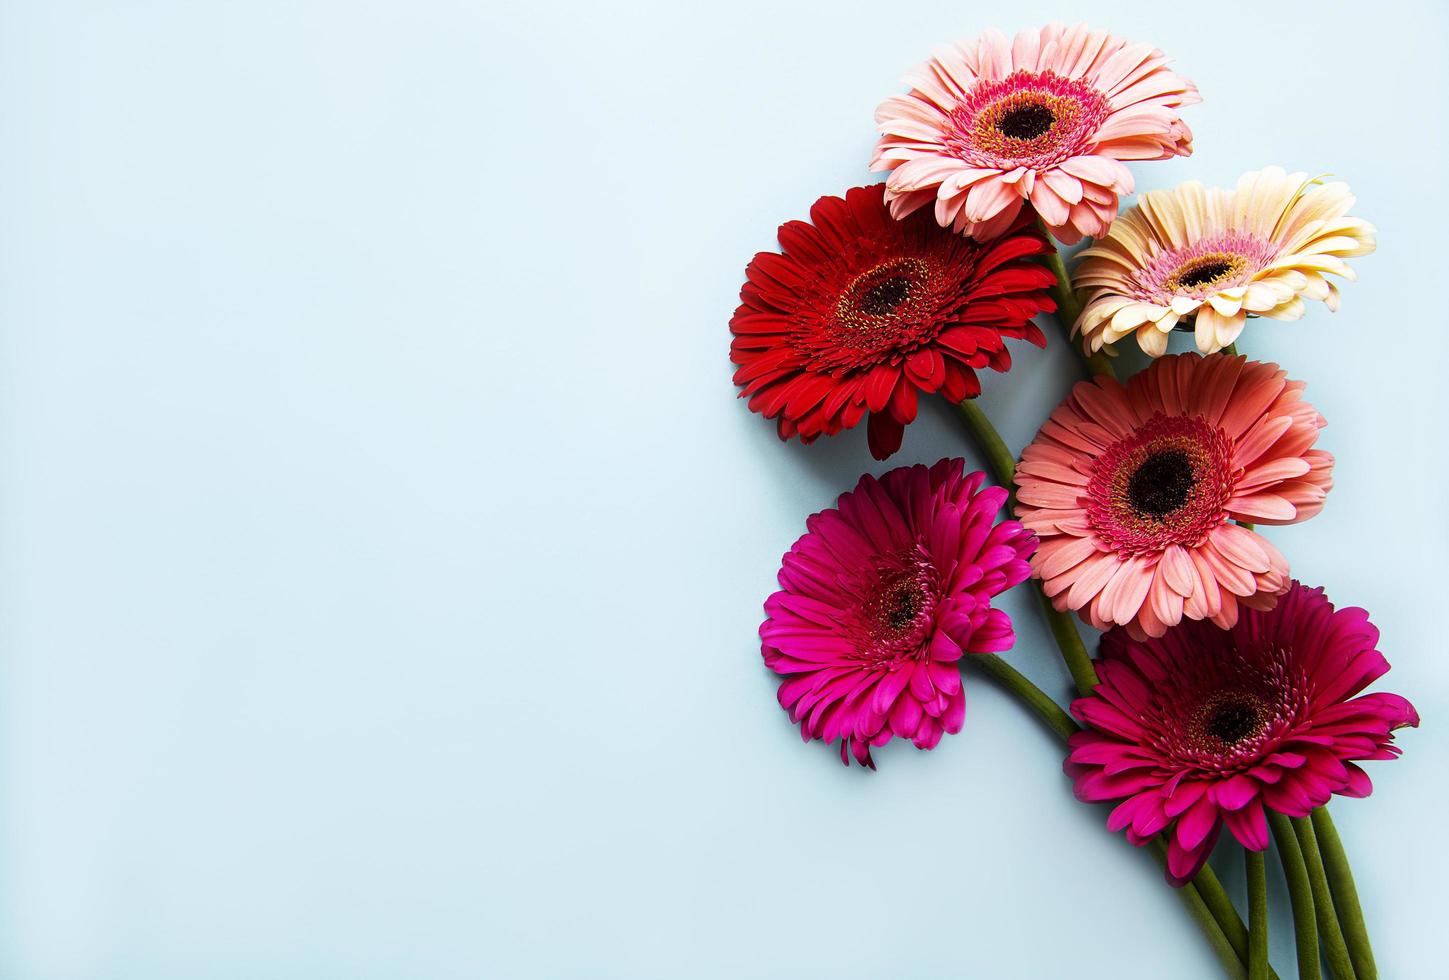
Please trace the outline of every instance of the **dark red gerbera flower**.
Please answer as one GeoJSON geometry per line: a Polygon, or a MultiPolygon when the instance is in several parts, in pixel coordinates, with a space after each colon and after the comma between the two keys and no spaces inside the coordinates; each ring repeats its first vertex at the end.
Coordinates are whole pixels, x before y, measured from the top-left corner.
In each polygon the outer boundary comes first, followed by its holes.
{"type": "Polygon", "coordinates": [[[889,215],[881,184],[847,190],[845,197],[824,196],[811,208],[811,222],[789,221],[777,233],[783,253],[758,253],[748,267],[740,304],[731,321],[734,381],[749,398],[749,408],[777,421],[781,439],[799,436],[804,443],[856,426],[869,412],[868,435],[872,456],[884,460],[900,447],[904,426],[916,418],[918,390],[957,401],[980,394],[975,369],[986,367],[1005,372],[1011,365],[1004,338],[1022,338],[1044,347],[1045,339],[1030,317],[1056,308],[1046,291],[1055,276],[1030,257],[1050,250],[1044,238],[1024,223],[994,241],[982,243],[941,228],[928,213],[918,212],[898,221],[889,215]]]}
{"type": "Polygon", "coordinates": [[[1206,621],[1183,620],[1158,638],[1135,640],[1120,626],[1104,635],[1097,670],[1102,683],[1070,707],[1088,728],[1071,736],[1065,768],[1081,801],[1117,801],[1107,825],[1141,847],[1166,828],[1168,879],[1178,886],[1200,871],[1223,826],[1246,847],[1259,852],[1268,846],[1267,811],[1302,818],[1334,796],[1367,797],[1373,785],[1357,761],[1395,759],[1394,731],[1419,725],[1419,714],[1405,698],[1385,692],[1360,693],[1390,668],[1377,646],[1379,634],[1362,608],[1335,608],[1322,591],[1295,583],[1271,611],[1245,609],[1227,631],[1206,621]]]}

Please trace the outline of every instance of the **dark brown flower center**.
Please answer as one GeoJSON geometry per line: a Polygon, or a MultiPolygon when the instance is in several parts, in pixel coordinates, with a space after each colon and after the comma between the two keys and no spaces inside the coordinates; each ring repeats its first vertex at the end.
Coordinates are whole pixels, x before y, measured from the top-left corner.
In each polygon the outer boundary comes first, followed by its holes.
{"type": "Polygon", "coordinates": [[[1263,728],[1263,719],[1257,705],[1242,699],[1228,699],[1215,706],[1204,721],[1203,730],[1229,747],[1257,733],[1263,728]]]}
{"type": "Polygon", "coordinates": [[[923,653],[922,643],[929,638],[934,615],[936,596],[933,567],[914,549],[895,554],[878,558],[878,567],[870,571],[860,585],[859,604],[849,617],[845,628],[855,640],[860,660],[877,665],[894,661],[902,657],[917,657],[923,653]]]}
{"type": "Polygon", "coordinates": [[[996,130],[1008,138],[1022,140],[1031,140],[1041,136],[1048,132],[1056,122],[1056,117],[1046,105],[1039,103],[1026,103],[1012,108],[1002,114],[995,122],[996,130]]]}
{"type": "Polygon", "coordinates": [[[1229,249],[1217,249],[1185,260],[1166,276],[1162,286],[1169,292],[1224,288],[1248,270],[1250,266],[1249,259],[1244,255],[1229,249]]]}
{"type": "Polygon", "coordinates": [[[1129,478],[1126,489],[1127,502],[1134,512],[1142,516],[1160,519],[1169,516],[1186,502],[1196,482],[1193,466],[1186,452],[1181,449],[1171,448],[1154,453],[1146,458],[1129,478]]]}
{"type": "Polygon", "coordinates": [[[935,273],[930,265],[921,258],[905,256],[890,259],[860,274],[839,294],[830,326],[831,357],[858,366],[863,358],[888,356],[902,347],[919,341],[922,331],[930,329],[934,323],[931,313],[935,273]]]}
{"type": "Polygon", "coordinates": [[[904,588],[897,587],[888,598],[883,611],[886,623],[895,631],[911,625],[920,610],[920,596],[916,589],[908,586],[904,588]]]}
{"type": "Polygon", "coordinates": [[[893,276],[869,287],[858,300],[858,307],[862,312],[874,316],[881,316],[892,312],[909,297],[911,290],[911,280],[903,276],[893,276]]]}
{"type": "Polygon", "coordinates": [[[876,624],[877,628],[887,633],[898,633],[910,628],[922,611],[925,601],[920,581],[912,574],[906,573],[881,582],[875,594],[868,602],[868,618],[876,624]]]}
{"type": "Polygon", "coordinates": [[[1179,277],[1179,283],[1182,287],[1191,288],[1207,284],[1227,274],[1233,268],[1227,261],[1213,261],[1191,268],[1179,277]]]}

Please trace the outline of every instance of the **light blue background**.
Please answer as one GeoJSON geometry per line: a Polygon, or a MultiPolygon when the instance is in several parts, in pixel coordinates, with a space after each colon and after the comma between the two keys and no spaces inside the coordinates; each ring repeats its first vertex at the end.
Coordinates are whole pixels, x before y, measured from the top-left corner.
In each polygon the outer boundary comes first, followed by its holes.
{"type": "MultiPolygon", "coordinates": [[[[1308,525],[1270,531],[1301,577],[1372,611],[1395,669],[1386,687],[1412,696],[1426,718],[1401,763],[1373,765],[1374,798],[1337,804],[1386,978],[1436,976],[1447,958],[1441,832],[1446,803],[1445,481],[1445,8],[1440,4],[785,4],[360,2],[6,0],[0,11],[0,969],[5,978],[798,977],[1210,977],[1217,968],[1151,863],[1103,829],[1104,811],[1073,804],[1056,744],[995,689],[972,678],[966,732],[929,754],[892,744],[875,774],[843,769],[829,749],[801,743],[776,703],[753,636],[779,557],[816,511],[873,464],[858,431],[810,448],[783,444],[733,397],[726,334],[744,264],[817,197],[866,180],[874,107],[938,41],[1083,17],[1164,48],[1202,89],[1192,159],[1137,167],[1141,187],[1227,182],[1262,164],[1331,171],[1350,181],[1382,238],[1336,317],[1317,307],[1298,325],[1253,324],[1242,346],[1308,380],[1340,467],[1327,510],[1308,525]]],[[[1019,449],[1076,375],[1068,350],[1020,347],[1012,374],[988,379],[984,404],[1019,449]]],[[[1014,662],[1060,695],[1066,680],[1025,592],[1007,598],[1021,635],[1014,662]]],[[[926,410],[893,465],[964,452],[960,434],[943,407],[926,410]]],[[[1273,938],[1277,965],[1292,969],[1286,914],[1273,938]]]]}

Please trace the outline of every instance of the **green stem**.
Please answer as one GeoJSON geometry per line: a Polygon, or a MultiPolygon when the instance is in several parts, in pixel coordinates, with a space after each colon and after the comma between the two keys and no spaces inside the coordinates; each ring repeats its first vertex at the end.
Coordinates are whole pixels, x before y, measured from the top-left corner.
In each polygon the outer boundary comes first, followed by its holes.
{"type": "Polygon", "coordinates": [[[1356,980],[1356,974],[1336,915],[1319,848],[1310,817],[1291,818],[1292,826],[1303,854],[1312,890],[1317,923],[1331,973],[1339,980],[1356,980]]]}
{"type": "MultiPolygon", "coordinates": [[[[1179,898],[1200,929],[1230,977],[1247,977],[1242,968],[1246,939],[1243,924],[1210,868],[1204,867],[1195,879],[1177,891],[1179,898]]],[[[993,654],[966,654],[960,663],[971,664],[1033,711],[1064,742],[1080,729],[1068,713],[1015,667],[993,654]]],[[[1160,865],[1166,863],[1166,845],[1160,836],[1152,841],[1152,853],[1160,865]]]]}
{"type": "MultiPolygon", "coordinates": [[[[1192,881],[1241,960],[1247,961],[1250,951],[1250,936],[1229,896],[1209,864],[1204,864],[1192,881]]],[[[1278,974],[1269,966],[1267,976],[1272,980],[1278,980],[1278,974]]]]}
{"type": "MultiPolygon", "coordinates": [[[[1192,881],[1240,959],[1246,962],[1249,952],[1249,934],[1231,900],[1210,865],[1205,863],[1192,881]]],[[[1275,980],[1277,975],[1269,973],[1275,980]]]]}
{"type": "Polygon", "coordinates": [[[1051,289],[1051,294],[1057,305],[1057,318],[1065,338],[1070,346],[1077,351],[1091,374],[1115,377],[1115,371],[1111,361],[1101,350],[1091,355],[1086,353],[1080,339],[1072,338],[1072,329],[1080,316],[1083,307],[1078,298],[1060,252],[1054,249],[1046,259],[1046,263],[1056,276],[1056,283],[1051,289]]]}
{"type": "Polygon", "coordinates": [[[1249,921],[1248,980],[1267,980],[1269,973],[1268,950],[1268,915],[1265,861],[1263,852],[1244,848],[1249,908],[1249,921]]]}
{"type": "Polygon", "coordinates": [[[1312,888],[1306,863],[1289,818],[1280,813],[1268,810],[1268,819],[1277,847],[1290,894],[1300,980],[1321,980],[1320,954],[1312,888]]]}
{"type": "MultiPolygon", "coordinates": [[[[1015,460],[1000,434],[974,399],[967,399],[957,404],[957,409],[981,452],[995,480],[1009,490],[1008,511],[1015,513],[1014,484],[1015,460]]],[[[1042,590],[1040,582],[1034,582],[1049,626],[1079,693],[1085,697],[1097,684],[1098,679],[1089,654],[1070,614],[1056,610],[1042,590]]]]}
{"type": "Polygon", "coordinates": [[[1064,740],[1080,729],[1065,710],[1026,677],[999,656],[989,654],[965,654],[962,659],[962,664],[970,663],[979,668],[1019,700],[1036,712],[1052,731],[1064,740]]]}
{"type": "Polygon", "coordinates": [[[974,398],[968,398],[957,404],[957,408],[997,483],[1007,489],[1012,498],[1008,504],[1008,509],[1014,513],[1014,482],[1015,460],[999,433],[974,398]]]}
{"type": "Polygon", "coordinates": [[[1326,806],[1313,810],[1311,821],[1341,927],[1358,980],[1377,980],[1378,975],[1357,892],[1346,853],[1326,806]]]}
{"type": "MultiPolygon", "coordinates": [[[[1228,977],[1244,980],[1247,976],[1241,956],[1230,941],[1220,921],[1204,898],[1198,886],[1198,881],[1194,881],[1175,889],[1184,905],[1206,938],[1228,977]]],[[[1162,836],[1154,837],[1148,848],[1160,867],[1165,867],[1167,859],[1167,846],[1162,836]]],[[[1238,920],[1235,911],[1232,919],[1238,920]]]]}
{"type": "Polygon", "coordinates": [[[1081,696],[1089,695],[1099,682],[1093,663],[1077,629],[1076,624],[1070,613],[1056,610],[1052,603],[1043,590],[1041,581],[1033,581],[1040,599],[1046,619],[1065,663],[1081,696]]]}
{"type": "MultiPolygon", "coordinates": [[[[1190,914],[1202,925],[1204,914],[1211,927],[1202,926],[1209,942],[1220,955],[1219,943],[1225,943],[1232,956],[1231,976],[1242,976],[1242,964],[1247,955],[1248,931],[1210,867],[1204,866],[1193,883],[1178,891],[1190,914]]],[[[967,657],[1031,707],[1064,739],[1077,728],[1073,720],[1058,705],[1000,658],[971,655],[967,657]]],[[[1099,680],[1071,614],[1056,610],[1035,582],[1049,626],[1081,696],[1089,694],[1099,680]]],[[[956,406],[997,483],[1009,488],[1013,485],[1015,460],[1003,439],[974,399],[967,399],[956,406]]],[[[1159,837],[1152,846],[1161,863],[1165,862],[1165,846],[1159,837]]],[[[1009,508],[1014,511],[1014,499],[1009,499],[1009,508]]]]}

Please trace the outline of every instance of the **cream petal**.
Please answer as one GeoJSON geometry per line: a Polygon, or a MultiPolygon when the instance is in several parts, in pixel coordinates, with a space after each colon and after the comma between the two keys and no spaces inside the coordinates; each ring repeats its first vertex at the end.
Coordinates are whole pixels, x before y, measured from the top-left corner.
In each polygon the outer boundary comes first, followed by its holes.
{"type": "MultiPolygon", "coordinates": [[[[1218,339],[1226,334],[1237,335],[1231,328],[1236,319],[1241,324],[1241,315],[1237,318],[1227,317],[1220,314],[1210,305],[1203,305],[1197,312],[1195,319],[1195,338],[1198,349],[1205,354],[1213,353],[1227,346],[1218,339]]],[[[1236,330],[1241,330],[1240,324],[1236,330]]]]}
{"type": "Polygon", "coordinates": [[[1191,313],[1199,308],[1202,301],[1187,295],[1178,295],[1173,297],[1170,305],[1173,312],[1180,317],[1191,313]]]}
{"type": "Polygon", "coordinates": [[[1149,357],[1156,358],[1166,353],[1170,328],[1166,330],[1162,329],[1156,324],[1145,324],[1137,330],[1135,335],[1139,346],[1149,357]]]}
{"type": "Polygon", "coordinates": [[[1214,293],[1207,298],[1210,305],[1220,314],[1225,317],[1235,317],[1243,306],[1240,300],[1236,300],[1219,293],[1214,293]]]}

